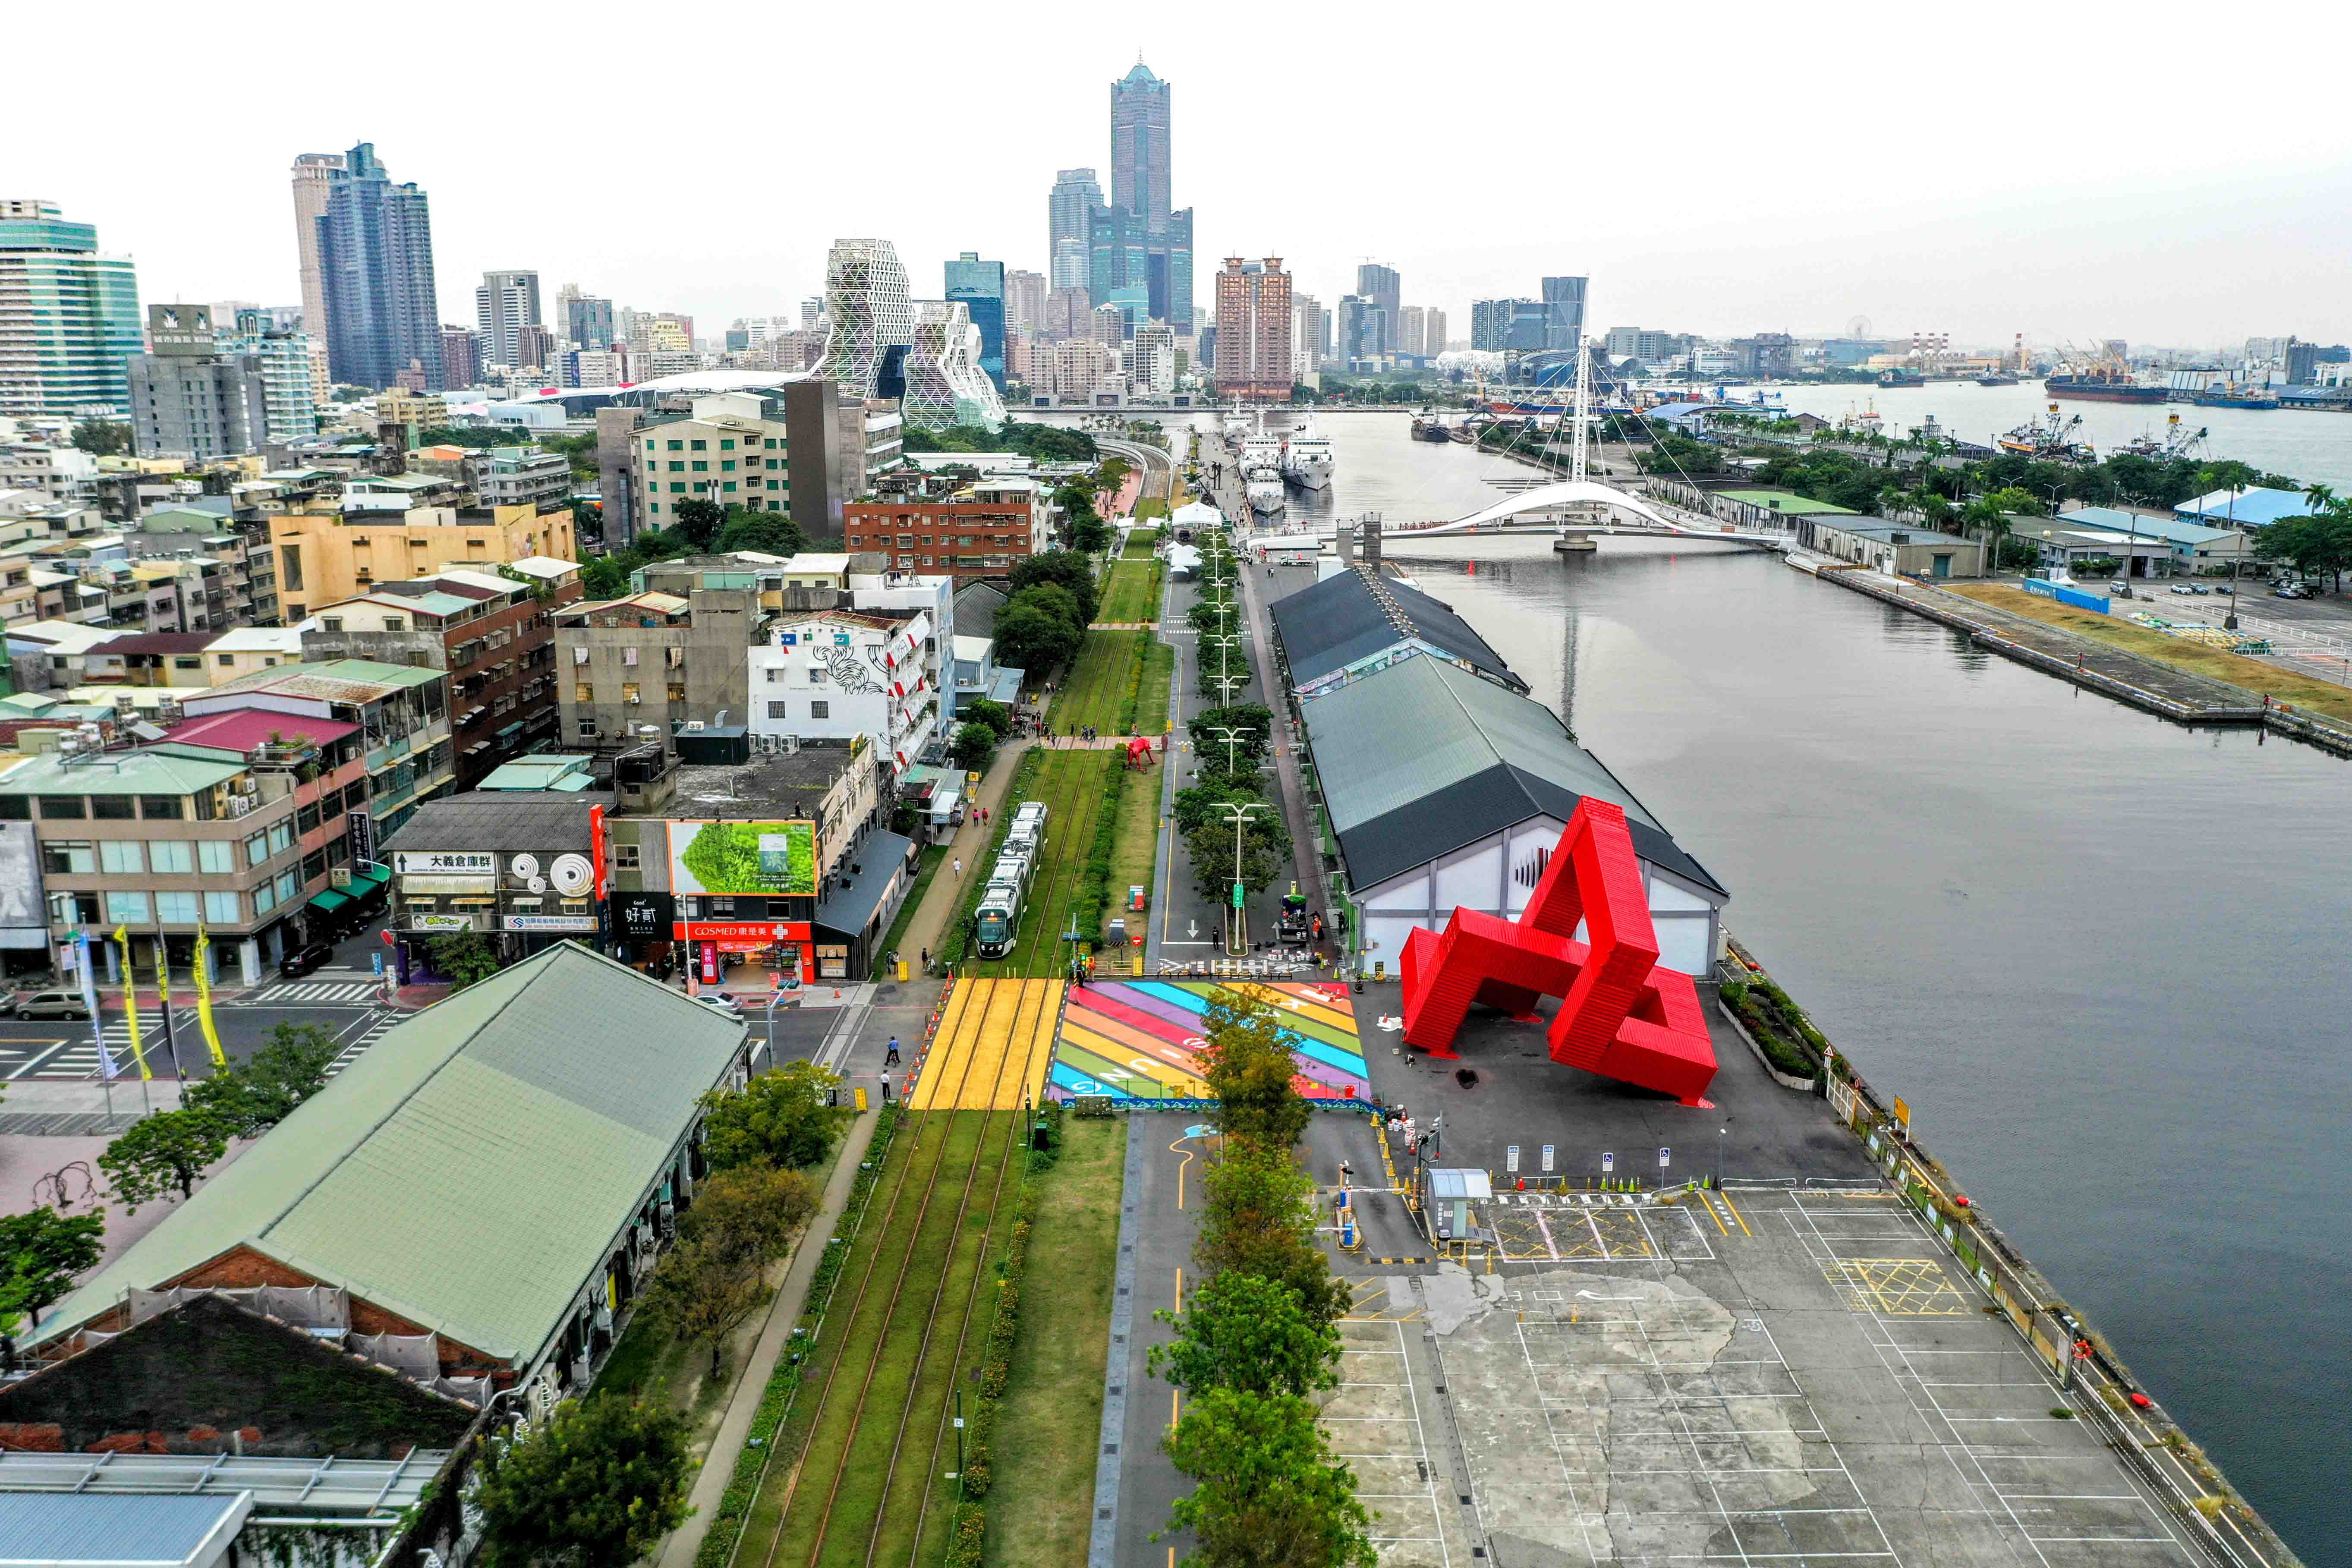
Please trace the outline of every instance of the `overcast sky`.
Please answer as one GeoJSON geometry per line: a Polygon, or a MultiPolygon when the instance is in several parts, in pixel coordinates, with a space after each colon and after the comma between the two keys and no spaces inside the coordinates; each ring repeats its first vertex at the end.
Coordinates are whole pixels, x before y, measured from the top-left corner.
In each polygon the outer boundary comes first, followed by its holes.
{"type": "Polygon", "coordinates": [[[16,7],[4,26],[11,54],[42,68],[11,72],[0,112],[0,195],[47,197],[137,261],[143,300],[298,300],[289,170],[295,154],[372,140],[392,174],[430,193],[443,318],[468,323],[484,268],[536,267],[549,303],[564,281],[643,309],[689,310],[706,336],[736,316],[788,312],[821,286],[826,244],[838,235],[892,238],[921,298],[942,291],[940,262],[962,248],[1044,271],[1047,189],[1060,166],[1108,167],[1108,86],[1141,55],[1174,88],[1174,200],[1196,210],[1198,299],[1224,253],[1286,258],[1300,289],[1334,303],[1366,258],[1400,268],[1404,302],[1442,306],[1462,339],[1472,298],[1535,292],[1542,273],[1589,273],[1591,323],[1729,332],[1945,331],[1966,344],[2098,339],[2200,346],[2271,333],[2352,340],[2352,145],[2343,110],[2344,11],[2316,6],[1672,5],[1630,7],[1331,5],[1115,8],[1098,5],[574,5],[505,12],[232,5],[189,33],[184,14],[145,2],[109,12],[106,34],[73,7],[16,7]]]}

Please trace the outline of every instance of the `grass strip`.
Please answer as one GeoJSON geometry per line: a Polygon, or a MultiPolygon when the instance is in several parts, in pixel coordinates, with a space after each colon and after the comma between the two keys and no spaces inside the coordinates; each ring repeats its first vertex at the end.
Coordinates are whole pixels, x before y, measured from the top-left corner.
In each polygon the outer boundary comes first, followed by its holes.
{"type": "Polygon", "coordinates": [[[1170,729],[1170,695],[1174,675],[1176,649],[1153,638],[1146,645],[1136,709],[1136,732],[1162,735],[1170,729]]]}
{"type": "Polygon", "coordinates": [[[1066,732],[1077,726],[1092,726],[1101,732],[1110,733],[1117,722],[1120,704],[1128,689],[1129,669],[1137,656],[1134,633],[1113,631],[1088,631],[1061,689],[1055,698],[1048,718],[1055,730],[1066,732]]]}
{"type": "Polygon", "coordinates": [[[1943,584],[1949,591],[2001,610],[2063,629],[2174,668],[2223,681],[2339,721],[2352,721],[2352,689],[2273,667],[2255,658],[2140,626],[2118,616],[2077,609],[2000,584],[1943,584]]]}

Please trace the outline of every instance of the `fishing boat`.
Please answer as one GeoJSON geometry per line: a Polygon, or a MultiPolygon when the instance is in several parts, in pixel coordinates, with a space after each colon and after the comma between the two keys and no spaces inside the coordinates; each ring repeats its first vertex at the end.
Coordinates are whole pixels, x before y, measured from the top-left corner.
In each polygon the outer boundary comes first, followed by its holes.
{"type": "Polygon", "coordinates": [[[2023,424],[1996,439],[2000,451],[2042,460],[2073,463],[2087,463],[2096,460],[2091,444],[2074,439],[2074,433],[2084,424],[2082,415],[2065,416],[2055,401],[2050,403],[2042,422],[2023,424]]]}

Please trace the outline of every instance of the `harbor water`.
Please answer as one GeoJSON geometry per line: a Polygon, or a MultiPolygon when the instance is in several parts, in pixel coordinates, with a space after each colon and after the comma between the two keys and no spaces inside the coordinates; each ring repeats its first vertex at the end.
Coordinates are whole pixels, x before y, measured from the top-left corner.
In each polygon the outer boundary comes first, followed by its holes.
{"type": "MultiPolygon", "coordinates": [[[[1979,650],[1947,628],[1790,570],[1775,556],[1710,545],[1607,538],[1596,554],[1556,556],[1542,537],[1392,543],[1390,553],[1475,626],[1733,894],[1726,920],[1883,1091],[1909,1101],[1918,1136],[2115,1346],[2307,1562],[2352,1562],[2352,1212],[2336,1185],[2352,1101],[2352,1026],[2346,1023],[2343,942],[2352,924],[2352,763],[2253,731],[2194,731],[2134,711],[1979,650]]],[[[1293,514],[1381,512],[1395,521],[1460,515],[1499,497],[1490,479],[1530,472],[1462,447],[1412,442],[1404,415],[1322,414],[1337,458],[1332,489],[1293,514]]],[[[2352,422],[2299,413],[2259,417],[2352,441],[2352,422]]],[[[2320,463],[2238,448],[2223,453],[2318,477],[2320,463]]]]}

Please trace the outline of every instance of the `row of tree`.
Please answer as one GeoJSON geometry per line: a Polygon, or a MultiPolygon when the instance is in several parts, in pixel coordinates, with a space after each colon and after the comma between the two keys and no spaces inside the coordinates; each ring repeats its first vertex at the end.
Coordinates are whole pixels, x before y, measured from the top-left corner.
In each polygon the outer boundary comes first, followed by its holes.
{"type": "Polygon", "coordinates": [[[800,527],[786,514],[716,502],[699,498],[687,498],[673,503],[674,523],[669,528],[641,531],[625,550],[590,556],[583,563],[582,575],[585,595],[591,599],[617,598],[628,594],[630,574],[649,563],[690,555],[751,550],[788,557],[805,550],[805,539],[800,527]]]}
{"type": "Polygon", "coordinates": [[[974,426],[955,426],[931,431],[909,427],[904,431],[903,449],[909,453],[1019,453],[1043,463],[1095,462],[1099,453],[1095,438],[1081,429],[1010,420],[999,432],[974,426]]]}
{"type": "Polygon", "coordinates": [[[1186,1402],[1162,1448],[1196,1488],[1171,1508],[1169,1529],[1191,1531],[1197,1543],[1186,1568],[1372,1568],[1377,1557],[1351,1469],[1332,1450],[1318,1423],[1318,1395],[1338,1387],[1341,1347],[1335,1322],[1349,1309],[1350,1294],[1318,1244],[1311,1183],[1292,1154],[1312,1111],[1294,1086],[1295,1065],[1277,1014],[1254,994],[1222,991],[1207,1014],[1202,1073],[1220,1106],[1221,1156],[1206,1174],[1206,1208],[1193,1256],[1200,1286],[1179,1310],[1157,1313],[1175,1337],[1149,1353],[1150,1370],[1182,1392],[1186,1402]]]}
{"type": "Polygon", "coordinates": [[[1219,698],[1219,705],[1200,711],[1187,724],[1200,767],[1192,784],[1177,792],[1173,801],[1175,827],[1185,842],[1200,897],[1224,906],[1229,900],[1239,847],[1239,879],[1248,891],[1263,891],[1292,860],[1293,843],[1277,798],[1268,797],[1264,771],[1270,752],[1274,714],[1265,705],[1233,700],[1253,676],[1245,619],[1241,612],[1238,558],[1220,531],[1204,536],[1200,591],[1187,618],[1199,637],[1197,664],[1200,693],[1219,698]]]}

